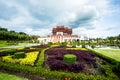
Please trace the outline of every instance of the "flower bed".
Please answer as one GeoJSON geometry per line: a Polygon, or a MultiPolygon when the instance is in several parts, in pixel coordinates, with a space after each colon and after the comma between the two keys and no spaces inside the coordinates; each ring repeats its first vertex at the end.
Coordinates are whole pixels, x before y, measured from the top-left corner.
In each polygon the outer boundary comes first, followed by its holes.
{"type": "Polygon", "coordinates": [[[37,58],[37,57],[39,53],[38,51],[34,52],[31,52],[27,53],[25,58],[13,59],[12,56],[6,56],[2,57],[2,60],[6,62],[14,63],[18,63],[22,65],[30,65],[34,66],[34,63],[37,58]]]}
{"type": "Polygon", "coordinates": [[[50,68],[52,70],[61,70],[71,72],[82,72],[88,74],[96,74],[97,71],[94,69],[97,68],[96,60],[94,56],[96,56],[91,52],[83,50],[68,50],[61,48],[53,48],[51,49],[50,49],[45,52],[45,57],[46,55],[45,60],[45,64],[46,62],[45,66],[46,68],[50,68]],[[65,54],[69,54],[67,53],[76,55],[77,59],[77,61],[75,63],[69,64],[63,61],[63,57],[65,54]]]}
{"type": "MultiPolygon", "coordinates": [[[[44,62],[44,53],[45,49],[41,51],[40,55],[37,56],[39,56],[37,66],[30,66],[26,65],[14,64],[6,62],[1,61],[1,58],[0,61],[0,69],[3,69],[11,72],[15,71],[13,72],[18,73],[16,72],[21,73],[24,75],[28,75],[26,77],[30,76],[31,74],[32,78],[33,79],[29,78],[32,80],[32,79],[39,80],[44,80],[42,79],[47,80],[59,80],[57,79],[61,80],[65,80],[66,78],[70,78],[72,80],[114,80],[112,79],[117,80],[119,80],[117,76],[112,72],[112,68],[106,65],[102,67],[103,72],[102,75],[89,75],[76,73],[72,73],[60,71],[52,71],[48,69],[43,68],[41,64],[44,62]],[[34,78],[36,75],[37,79],[34,78]]],[[[52,58],[52,55],[49,55],[45,54],[45,61],[47,58],[47,56],[52,58]]],[[[61,60],[62,58],[58,56],[57,58],[56,56],[56,58],[61,60]]],[[[73,67],[76,66],[75,64],[73,67]]],[[[63,52],[62,49],[61,52],[63,52]]]]}

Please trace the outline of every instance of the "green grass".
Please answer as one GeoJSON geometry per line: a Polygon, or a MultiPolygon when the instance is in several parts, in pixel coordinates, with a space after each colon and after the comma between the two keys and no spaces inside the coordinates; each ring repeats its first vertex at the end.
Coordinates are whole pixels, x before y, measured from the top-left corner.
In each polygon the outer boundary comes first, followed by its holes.
{"type": "Polygon", "coordinates": [[[0,47],[4,47],[8,45],[4,42],[1,42],[0,40],[0,47]]]}
{"type": "Polygon", "coordinates": [[[116,50],[108,49],[92,49],[95,51],[103,55],[111,58],[115,60],[120,62],[120,50],[116,50]]]}
{"type": "Polygon", "coordinates": [[[45,50],[46,50],[48,49],[43,49],[40,54],[38,62],[38,66],[41,66],[41,68],[44,62],[44,54],[45,50]]]}
{"type": "Polygon", "coordinates": [[[12,43],[8,43],[5,41],[0,41],[0,47],[12,46],[17,46],[19,44],[12,43]]]}
{"type": "Polygon", "coordinates": [[[4,73],[0,72],[0,80],[28,80],[28,79],[20,77],[17,77],[17,76],[6,73],[4,73]]]}

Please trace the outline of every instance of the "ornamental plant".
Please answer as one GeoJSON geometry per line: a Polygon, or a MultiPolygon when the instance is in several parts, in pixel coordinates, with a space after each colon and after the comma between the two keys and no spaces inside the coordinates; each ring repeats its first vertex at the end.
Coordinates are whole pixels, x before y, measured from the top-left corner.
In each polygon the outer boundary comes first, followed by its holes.
{"type": "Polygon", "coordinates": [[[14,49],[10,49],[12,50],[7,50],[5,51],[8,55],[12,55],[17,51],[14,49]]]}
{"type": "Polygon", "coordinates": [[[91,48],[94,49],[95,47],[95,45],[91,45],[91,48]]]}
{"type": "Polygon", "coordinates": [[[76,56],[73,54],[65,54],[63,60],[65,62],[69,64],[77,62],[76,61],[76,56]]]}
{"type": "MultiPolygon", "coordinates": [[[[86,71],[85,65],[89,66],[93,65],[93,67],[96,66],[96,59],[93,57],[95,56],[92,52],[85,50],[78,50],[70,49],[66,48],[68,49],[62,48],[57,48],[53,47],[55,48],[51,48],[45,51],[45,55],[46,55],[48,56],[45,62],[45,63],[49,65],[50,70],[61,70],[70,72],[74,72],[76,73],[82,71],[84,68],[86,71]],[[74,61],[73,63],[69,63],[70,60],[68,60],[65,62],[65,60],[64,56],[68,54],[69,52],[69,55],[73,55],[76,56],[76,60],[72,60],[70,61],[74,61]]],[[[82,49],[84,49],[83,47],[82,49]]]]}
{"type": "Polygon", "coordinates": [[[6,56],[2,57],[2,60],[6,62],[14,63],[18,63],[22,65],[29,65],[34,66],[35,60],[37,59],[39,52],[37,50],[36,52],[32,52],[26,53],[26,57],[25,58],[21,58],[17,59],[15,57],[15,59],[11,57],[13,56],[6,56]]]}
{"type": "Polygon", "coordinates": [[[24,52],[18,52],[16,53],[11,57],[16,59],[23,58],[26,56],[24,52]]]}
{"type": "Polygon", "coordinates": [[[84,45],[83,43],[82,48],[86,48],[85,43],[84,45]]]}

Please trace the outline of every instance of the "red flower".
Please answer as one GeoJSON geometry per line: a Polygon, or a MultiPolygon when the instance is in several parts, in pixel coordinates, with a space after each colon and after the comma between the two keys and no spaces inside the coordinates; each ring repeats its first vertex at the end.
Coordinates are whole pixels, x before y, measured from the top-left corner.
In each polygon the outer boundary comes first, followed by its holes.
{"type": "Polygon", "coordinates": [[[65,80],[72,80],[69,78],[65,78],[65,80]]]}

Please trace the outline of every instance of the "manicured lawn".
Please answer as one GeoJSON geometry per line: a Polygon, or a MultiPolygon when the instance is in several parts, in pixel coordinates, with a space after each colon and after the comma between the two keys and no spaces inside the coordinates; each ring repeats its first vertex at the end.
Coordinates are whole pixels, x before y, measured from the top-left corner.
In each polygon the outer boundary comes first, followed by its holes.
{"type": "Polygon", "coordinates": [[[3,47],[8,45],[4,42],[0,42],[0,47],[3,47]]]}
{"type": "Polygon", "coordinates": [[[120,61],[120,50],[108,49],[92,49],[95,51],[101,54],[114,59],[118,61],[120,61]]]}
{"type": "Polygon", "coordinates": [[[12,43],[8,43],[5,41],[0,41],[0,47],[4,47],[11,46],[17,46],[19,44],[12,43]]]}
{"type": "Polygon", "coordinates": [[[6,73],[4,73],[0,72],[0,80],[29,80],[25,78],[17,77],[17,76],[6,73]]]}

